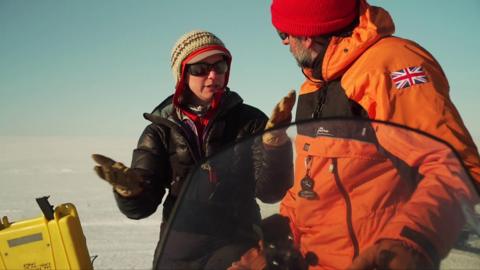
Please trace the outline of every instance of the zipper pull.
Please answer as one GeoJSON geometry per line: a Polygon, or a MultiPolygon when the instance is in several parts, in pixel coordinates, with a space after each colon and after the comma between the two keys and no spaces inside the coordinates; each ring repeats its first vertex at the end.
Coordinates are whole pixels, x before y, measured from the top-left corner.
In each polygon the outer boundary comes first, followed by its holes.
{"type": "Polygon", "coordinates": [[[218,177],[213,168],[209,163],[205,163],[201,165],[201,168],[207,171],[208,171],[208,178],[210,183],[215,184],[218,182],[218,177]]]}
{"type": "Polygon", "coordinates": [[[305,158],[305,164],[306,172],[304,178],[300,181],[301,189],[298,193],[298,196],[308,200],[313,200],[318,199],[318,195],[314,190],[315,181],[310,177],[310,170],[312,166],[313,157],[309,155],[305,158]]]}
{"type": "Polygon", "coordinates": [[[333,163],[329,165],[329,169],[328,169],[330,173],[334,173],[335,167],[335,166],[333,163]]]}

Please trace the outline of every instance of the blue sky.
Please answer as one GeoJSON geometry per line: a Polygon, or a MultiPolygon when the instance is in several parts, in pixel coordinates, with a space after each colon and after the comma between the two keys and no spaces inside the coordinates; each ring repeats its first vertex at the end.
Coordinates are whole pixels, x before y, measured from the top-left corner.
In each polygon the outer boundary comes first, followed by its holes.
{"type": "MultiPolygon", "coordinates": [[[[238,1],[212,0],[194,1],[178,0],[174,1],[118,0],[51,1],[0,0],[0,136],[138,136],[147,123],[141,113],[150,111],[173,91],[173,81],[169,66],[170,50],[179,36],[193,29],[205,29],[216,33],[233,53],[233,63],[229,86],[241,94],[245,101],[269,114],[277,100],[291,89],[298,89],[303,77],[286,47],[282,45],[271,24],[269,11],[270,1],[238,1]]],[[[430,51],[441,64],[450,81],[451,97],[476,141],[480,141],[480,121],[475,120],[479,114],[478,104],[480,99],[478,84],[480,73],[480,39],[478,35],[480,24],[480,0],[445,1],[377,0],[369,3],[384,7],[391,13],[396,25],[396,35],[414,40],[430,51]]]]}

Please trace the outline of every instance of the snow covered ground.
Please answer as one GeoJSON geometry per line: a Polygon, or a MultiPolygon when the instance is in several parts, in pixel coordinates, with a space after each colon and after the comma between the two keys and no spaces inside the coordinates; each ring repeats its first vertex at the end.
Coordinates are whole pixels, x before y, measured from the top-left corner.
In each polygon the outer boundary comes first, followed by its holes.
{"type": "MultiPolygon", "coordinates": [[[[129,164],[131,151],[136,142],[136,138],[61,138],[43,137],[38,138],[24,137],[0,137],[0,216],[8,216],[10,221],[17,221],[39,216],[41,213],[34,198],[50,195],[50,204],[57,205],[68,202],[75,204],[79,213],[90,254],[96,257],[94,264],[95,269],[149,269],[158,237],[161,215],[157,213],[146,219],[137,221],[128,219],[121,214],[115,204],[110,186],[98,178],[92,170],[94,163],[90,158],[91,153],[102,153],[129,164]]],[[[449,256],[442,264],[442,269],[480,269],[480,255],[453,249],[449,256]]],[[[265,216],[275,211],[276,206],[269,205],[264,208],[265,216]]],[[[480,249],[480,242],[477,238],[471,240],[480,249]]]]}

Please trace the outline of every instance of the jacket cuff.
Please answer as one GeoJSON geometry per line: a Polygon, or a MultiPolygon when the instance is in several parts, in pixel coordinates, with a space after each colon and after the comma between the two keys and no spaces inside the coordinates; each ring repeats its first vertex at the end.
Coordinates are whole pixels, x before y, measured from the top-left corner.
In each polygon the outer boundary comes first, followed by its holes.
{"type": "Polygon", "coordinates": [[[145,191],[135,196],[129,197],[128,198],[124,197],[119,194],[113,189],[114,198],[120,211],[130,219],[141,219],[146,217],[154,213],[158,205],[153,202],[146,196],[145,191]]]}
{"type": "Polygon", "coordinates": [[[424,234],[405,225],[397,227],[387,233],[382,234],[380,238],[376,242],[384,239],[388,239],[399,240],[403,242],[410,248],[424,255],[434,268],[434,269],[438,269],[440,264],[440,259],[439,254],[437,250],[428,237],[424,235],[424,234]]]}

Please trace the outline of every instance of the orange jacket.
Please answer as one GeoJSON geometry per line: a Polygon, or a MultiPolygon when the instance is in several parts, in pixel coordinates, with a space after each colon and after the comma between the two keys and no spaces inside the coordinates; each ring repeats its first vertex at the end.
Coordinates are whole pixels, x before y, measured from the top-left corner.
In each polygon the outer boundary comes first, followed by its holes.
{"type": "MultiPolygon", "coordinates": [[[[452,160],[452,154],[435,146],[433,152],[421,152],[422,140],[402,142],[402,132],[396,133],[397,141],[381,133],[377,135],[379,143],[409,166],[418,168],[423,180],[413,189],[403,186],[404,181],[388,159],[372,152],[372,147],[358,142],[333,139],[328,142],[302,135],[297,138],[297,155],[294,187],[287,194],[281,204],[281,213],[290,218],[295,237],[303,252],[312,251],[319,257],[320,268],[331,269],[347,267],[358,253],[380,239],[399,239],[436,261],[446,256],[464,222],[459,205],[459,198],[471,202],[478,199],[464,181],[459,180],[467,177],[455,178],[451,171],[460,171],[460,164],[447,168],[434,160],[452,160]],[[305,155],[314,155],[312,174],[319,200],[307,200],[299,196],[301,181],[305,174],[305,155]],[[318,145],[305,152],[303,146],[311,139],[310,145],[318,145]],[[339,178],[334,178],[331,165],[339,178]],[[374,159],[361,159],[373,155],[374,159]],[[353,149],[347,155],[345,149],[353,149]]],[[[461,156],[469,172],[480,187],[480,161],[477,150],[456,109],[450,100],[448,82],[440,66],[430,54],[414,42],[390,36],[394,31],[394,25],[388,13],[361,0],[360,21],[350,37],[332,38],[325,54],[321,70],[324,81],[316,81],[311,75],[313,71],[303,70],[308,78],[302,86],[297,107],[297,117],[311,114],[302,111],[301,98],[322,90],[325,84],[338,80],[347,98],[360,105],[369,118],[392,122],[420,130],[438,137],[452,145],[461,156]],[[395,82],[394,77],[401,71],[418,66],[424,74],[420,81],[409,81],[407,85],[395,82]]]]}
{"type": "MultiPolygon", "coordinates": [[[[396,123],[420,130],[435,136],[449,143],[458,151],[470,172],[480,188],[480,160],[478,151],[457,110],[451,101],[449,95],[449,84],[442,69],[436,60],[429,53],[414,42],[396,37],[390,36],[394,31],[394,25],[388,12],[378,7],[370,6],[362,0],[359,25],[354,31],[351,37],[343,38],[334,37],[330,43],[325,54],[322,67],[322,77],[327,82],[341,77],[341,84],[348,98],[360,104],[368,113],[368,118],[396,123]],[[414,85],[403,89],[398,89],[392,81],[392,73],[406,68],[419,66],[424,69],[428,82],[414,85]]],[[[300,95],[318,90],[319,84],[307,79],[301,88],[300,95]]],[[[311,72],[305,69],[306,75],[311,72]]]]}
{"type": "Polygon", "coordinates": [[[461,208],[464,203],[470,204],[478,198],[462,164],[448,146],[426,136],[408,130],[377,123],[369,125],[364,122],[344,122],[333,119],[299,125],[317,131],[312,137],[307,134],[297,136],[296,143],[295,182],[282,202],[282,214],[287,215],[292,223],[294,237],[299,245],[303,254],[313,252],[318,257],[319,265],[310,269],[345,269],[361,251],[381,239],[396,239],[404,241],[413,248],[425,254],[437,263],[447,252],[456,239],[464,221],[461,208]],[[363,140],[362,135],[350,136],[340,136],[341,130],[355,131],[357,125],[373,126],[375,140],[363,140]],[[302,181],[307,175],[314,181],[313,190],[316,198],[310,200],[300,193],[306,189],[302,185],[302,181]],[[415,168],[416,173],[412,174],[408,168],[415,168]]]}

